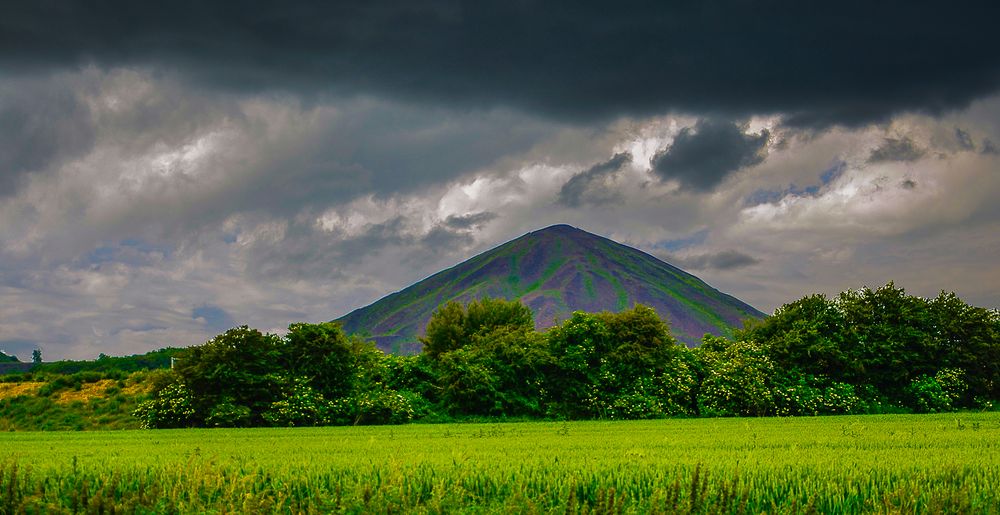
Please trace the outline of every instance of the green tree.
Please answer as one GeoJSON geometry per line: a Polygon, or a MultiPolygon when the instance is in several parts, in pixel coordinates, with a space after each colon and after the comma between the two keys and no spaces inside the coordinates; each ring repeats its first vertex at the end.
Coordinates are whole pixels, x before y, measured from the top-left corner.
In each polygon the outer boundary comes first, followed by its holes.
{"type": "Polygon", "coordinates": [[[697,396],[699,414],[710,416],[763,416],[775,414],[776,404],[774,392],[776,369],[764,346],[755,342],[742,340],[730,341],[724,338],[706,335],[701,346],[695,350],[703,376],[697,396]]]}
{"type": "Polygon", "coordinates": [[[308,426],[321,425],[329,422],[329,404],[323,396],[310,386],[308,379],[303,377],[295,377],[288,384],[282,398],[272,403],[269,409],[261,415],[269,424],[277,426],[308,426]]]}
{"type": "MultiPolygon", "coordinates": [[[[937,298],[929,300],[909,295],[891,282],[881,287],[846,291],[831,300],[817,294],[782,306],[773,316],[751,324],[736,334],[737,340],[754,341],[763,345],[768,357],[791,378],[791,384],[806,378],[818,388],[832,388],[834,383],[852,385],[873,404],[906,405],[914,406],[915,388],[925,392],[932,392],[934,375],[945,369],[962,370],[967,385],[960,397],[952,400],[953,406],[970,406],[1000,397],[1000,315],[997,311],[969,306],[953,293],[942,292],[937,298]]],[[[797,391],[805,391],[800,384],[797,391]]]]}
{"type": "Polygon", "coordinates": [[[928,303],[933,335],[939,342],[937,346],[940,350],[938,366],[964,370],[968,388],[963,396],[955,400],[956,405],[971,406],[975,399],[1000,399],[1000,312],[972,306],[964,302],[955,293],[942,293],[928,303]]]}
{"type": "Polygon", "coordinates": [[[601,350],[609,347],[610,333],[603,319],[596,315],[577,311],[561,325],[551,328],[546,334],[553,363],[547,377],[548,408],[549,414],[569,418],[589,418],[596,415],[593,409],[593,386],[597,381],[600,371],[601,350]]]}
{"type": "Polygon", "coordinates": [[[468,304],[465,322],[465,335],[470,336],[490,333],[498,329],[534,329],[533,312],[518,300],[507,300],[500,298],[485,297],[481,299],[474,300],[468,304]]]}
{"type": "Polygon", "coordinates": [[[926,301],[921,298],[907,295],[904,290],[891,283],[873,290],[868,288],[843,292],[837,297],[837,304],[844,317],[846,336],[851,342],[852,354],[851,359],[859,364],[860,372],[854,377],[848,378],[851,383],[868,383],[895,398],[899,398],[911,379],[919,375],[932,374],[939,368],[942,349],[933,336],[930,313],[926,301]]]}
{"type": "Polygon", "coordinates": [[[550,410],[552,414],[574,418],[589,417],[616,418],[643,418],[690,412],[693,405],[692,399],[695,375],[688,351],[670,335],[668,324],[647,306],[639,305],[619,313],[574,313],[572,318],[547,332],[553,362],[548,375],[547,391],[551,398],[550,410]]]}
{"type": "Polygon", "coordinates": [[[426,328],[425,336],[420,338],[423,345],[423,352],[430,357],[436,359],[442,354],[458,349],[465,343],[466,313],[465,308],[457,302],[450,301],[436,310],[432,315],[426,328]]]}
{"type": "Polygon", "coordinates": [[[34,349],[32,352],[32,363],[36,365],[38,365],[42,364],[42,354],[40,349],[34,349]]]}
{"type": "Polygon", "coordinates": [[[279,345],[280,364],[284,373],[291,377],[304,378],[310,388],[329,399],[348,396],[354,388],[355,376],[359,356],[366,351],[365,347],[369,345],[359,338],[352,338],[345,335],[339,323],[330,322],[317,324],[301,323],[291,324],[283,345],[279,345]]]}
{"type": "Polygon", "coordinates": [[[217,336],[202,345],[190,348],[180,356],[174,370],[180,380],[192,394],[196,411],[204,419],[211,415],[216,404],[226,404],[224,412],[230,414],[245,413],[244,408],[249,411],[249,415],[239,421],[240,425],[263,425],[262,414],[270,408],[271,404],[280,398],[286,375],[282,365],[281,354],[282,340],[277,336],[263,333],[243,325],[217,336]]]}
{"type": "Polygon", "coordinates": [[[521,328],[530,329],[534,327],[532,311],[517,300],[511,301],[486,297],[481,299],[471,301],[466,307],[452,300],[434,312],[428,322],[424,337],[420,339],[424,347],[423,352],[432,358],[437,359],[443,354],[459,349],[470,342],[474,336],[490,333],[501,328],[521,328]]]}
{"type": "Polygon", "coordinates": [[[933,376],[922,375],[912,381],[906,390],[908,405],[917,412],[927,413],[951,411],[955,406],[956,401],[962,398],[968,386],[965,380],[965,372],[958,369],[942,369],[933,376]]]}
{"type": "Polygon", "coordinates": [[[141,427],[146,429],[159,428],[172,428],[189,427],[202,424],[204,419],[199,419],[192,393],[182,382],[172,381],[156,391],[151,399],[140,404],[132,414],[139,419],[141,427]]]}
{"type": "Polygon", "coordinates": [[[855,341],[846,336],[846,321],[838,305],[822,295],[812,295],[779,307],[773,315],[757,321],[750,321],[744,329],[736,332],[735,339],[760,342],[768,348],[769,357],[785,369],[793,369],[802,373],[829,377],[837,379],[850,378],[856,381],[863,368],[856,354],[855,341]]]}
{"type": "Polygon", "coordinates": [[[476,333],[469,344],[442,356],[439,367],[439,379],[441,386],[441,395],[447,409],[454,414],[501,415],[506,416],[536,416],[542,414],[542,392],[545,371],[551,362],[545,338],[534,330],[521,326],[501,326],[488,333],[476,333]]]}

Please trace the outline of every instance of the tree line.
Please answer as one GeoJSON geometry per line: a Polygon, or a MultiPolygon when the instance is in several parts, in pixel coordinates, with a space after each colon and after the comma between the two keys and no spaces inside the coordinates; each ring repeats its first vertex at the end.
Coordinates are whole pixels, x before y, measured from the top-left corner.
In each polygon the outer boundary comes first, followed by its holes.
{"type": "Polygon", "coordinates": [[[667,323],[651,308],[640,305],[619,313],[574,313],[571,318],[543,332],[535,331],[531,310],[516,301],[484,298],[463,305],[453,301],[438,308],[429,321],[421,355],[401,356],[383,353],[361,337],[346,335],[337,323],[293,324],[283,337],[243,326],[229,330],[202,345],[182,351],[171,374],[162,375],[153,397],[134,412],[145,427],[234,426],[288,426],[404,423],[415,420],[441,421],[465,418],[631,419],[676,416],[753,416],[945,411],[957,409],[991,409],[1000,398],[1000,313],[968,305],[951,292],[929,299],[911,296],[891,283],[876,289],[850,290],[832,298],[817,294],[786,304],[764,320],[750,321],[730,337],[705,336],[701,345],[690,350],[672,337],[667,323]]]}

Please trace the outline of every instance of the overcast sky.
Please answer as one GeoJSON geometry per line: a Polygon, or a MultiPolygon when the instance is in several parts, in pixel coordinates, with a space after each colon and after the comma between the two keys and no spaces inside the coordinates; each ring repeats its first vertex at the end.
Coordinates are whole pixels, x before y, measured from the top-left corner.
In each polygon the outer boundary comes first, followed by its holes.
{"type": "Polygon", "coordinates": [[[39,347],[47,360],[129,354],[199,343],[237,323],[280,333],[290,322],[330,320],[527,231],[560,222],[649,251],[766,312],[802,296],[893,282],[922,297],[953,290],[973,305],[1000,308],[1000,59],[994,32],[1000,9],[994,2],[690,2],[683,8],[664,2],[358,2],[170,2],[159,8],[135,1],[43,2],[5,2],[0,17],[0,349],[26,360],[39,347]]]}

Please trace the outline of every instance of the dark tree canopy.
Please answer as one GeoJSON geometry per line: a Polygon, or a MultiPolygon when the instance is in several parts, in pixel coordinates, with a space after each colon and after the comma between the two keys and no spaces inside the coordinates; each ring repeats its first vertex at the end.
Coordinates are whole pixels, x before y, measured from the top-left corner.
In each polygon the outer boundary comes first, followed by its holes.
{"type": "Polygon", "coordinates": [[[432,358],[436,358],[443,354],[460,348],[476,336],[490,333],[500,328],[521,328],[530,329],[534,327],[533,316],[531,310],[518,301],[511,301],[486,297],[471,302],[465,307],[453,300],[439,308],[432,316],[427,325],[426,334],[421,340],[424,346],[424,352],[432,358]]]}
{"type": "Polygon", "coordinates": [[[158,386],[158,394],[136,412],[148,427],[402,423],[413,419],[444,420],[467,417],[592,418],[614,419],[677,416],[753,416],[946,411],[961,408],[989,409],[1000,400],[1000,312],[970,306],[950,292],[931,299],[914,297],[892,284],[849,291],[832,298],[812,294],[780,307],[770,318],[750,323],[731,338],[706,335],[701,346],[690,350],[672,337],[668,323],[643,304],[618,313],[574,313],[571,318],[544,332],[535,331],[530,310],[517,301],[483,298],[464,305],[452,301],[438,308],[428,324],[424,352],[415,356],[388,356],[358,336],[347,336],[338,323],[292,324],[283,338],[240,326],[183,352],[169,380],[158,386]]]}

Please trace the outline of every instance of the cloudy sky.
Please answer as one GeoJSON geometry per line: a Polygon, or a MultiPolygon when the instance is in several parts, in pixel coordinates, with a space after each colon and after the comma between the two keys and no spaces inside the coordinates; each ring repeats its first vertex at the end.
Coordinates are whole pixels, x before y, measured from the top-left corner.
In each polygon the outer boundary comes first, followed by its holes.
{"type": "Polygon", "coordinates": [[[172,2],[161,8],[134,1],[42,2],[5,2],[0,22],[0,349],[27,359],[39,347],[46,359],[89,358],[196,344],[237,323],[279,332],[291,322],[329,320],[527,231],[564,222],[651,252],[767,312],[802,295],[894,282],[914,294],[931,296],[946,289],[977,305],[1000,308],[1000,58],[993,31],[1000,9],[992,2],[695,2],[676,8],[665,2],[408,1],[404,2],[172,2]]]}

